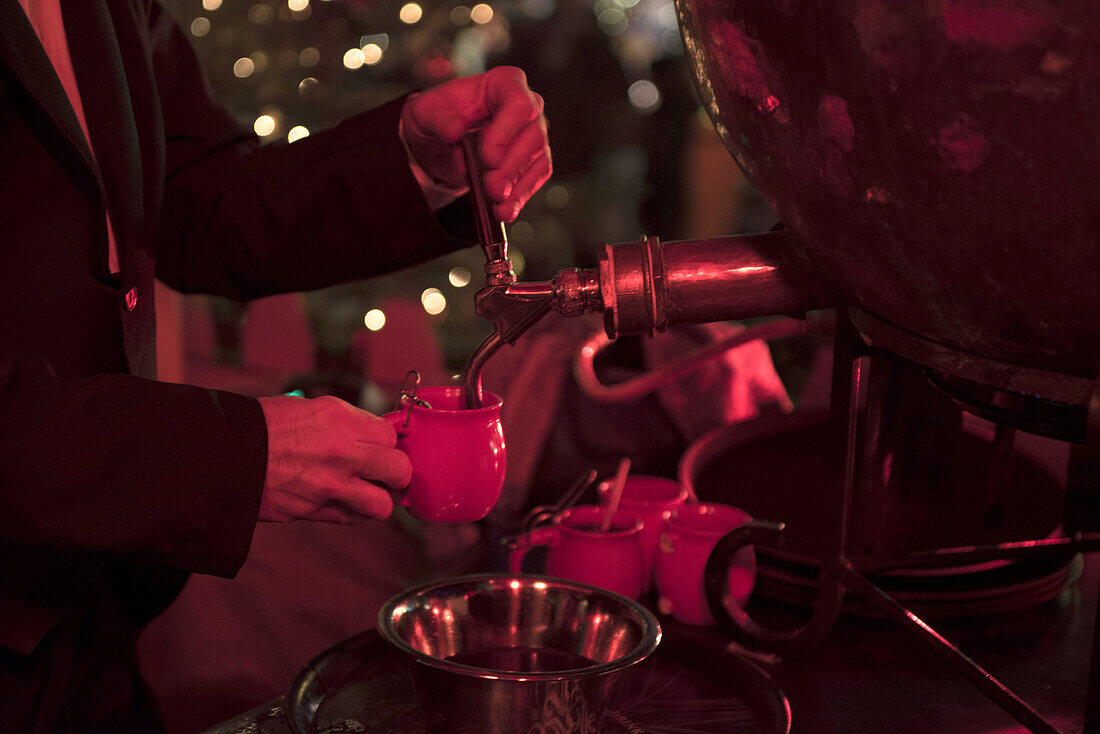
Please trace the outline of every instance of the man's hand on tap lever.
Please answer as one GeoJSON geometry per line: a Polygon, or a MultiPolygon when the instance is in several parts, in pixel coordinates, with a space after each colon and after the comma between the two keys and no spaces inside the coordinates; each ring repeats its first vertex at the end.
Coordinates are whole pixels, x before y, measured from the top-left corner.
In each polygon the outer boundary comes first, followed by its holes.
{"type": "Polygon", "coordinates": [[[411,95],[404,106],[401,123],[403,136],[413,158],[433,181],[461,193],[466,189],[468,180],[460,143],[465,134],[480,129],[480,159],[484,173],[484,188],[498,218],[505,222],[513,221],[525,203],[551,177],[552,165],[542,98],[528,87],[524,71],[514,67],[496,67],[480,75],[458,78],[411,95]]]}

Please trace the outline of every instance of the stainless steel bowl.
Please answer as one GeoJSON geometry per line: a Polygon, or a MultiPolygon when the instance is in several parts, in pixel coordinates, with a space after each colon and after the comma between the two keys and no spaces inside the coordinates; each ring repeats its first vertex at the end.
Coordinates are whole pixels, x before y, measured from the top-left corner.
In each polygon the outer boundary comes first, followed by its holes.
{"type": "Polygon", "coordinates": [[[629,674],[634,666],[656,650],[661,638],[661,628],[655,616],[637,602],[597,587],[550,577],[526,575],[474,575],[449,579],[412,589],[389,600],[379,612],[378,627],[381,636],[410,657],[412,678],[430,729],[443,732],[490,734],[534,734],[540,731],[594,733],[602,730],[604,713],[617,707],[630,694],[629,674]]]}

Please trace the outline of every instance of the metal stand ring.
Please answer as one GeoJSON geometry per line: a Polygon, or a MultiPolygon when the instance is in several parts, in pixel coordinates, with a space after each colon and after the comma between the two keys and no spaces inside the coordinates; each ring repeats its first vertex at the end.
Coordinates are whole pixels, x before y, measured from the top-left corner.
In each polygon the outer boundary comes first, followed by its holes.
{"type": "Polygon", "coordinates": [[[732,530],[720,539],[708,558],[704,573],[704,587],[708,605],[720,629],[735,642],[748,650],[774,652],[781,656],[805,653],[819,642],[833,625],[839,615],[844,587],[833,578],[827,578],[824,569],[821,582],[823,593],[815,606],[813,616],[807,624],[791,630],[770,629],[758,623],[733,600],[729,584],[729,569],[734,555],[746,546],[778,546],[781,542],[785,523],[763,520],[755,520],[732,530]]]}

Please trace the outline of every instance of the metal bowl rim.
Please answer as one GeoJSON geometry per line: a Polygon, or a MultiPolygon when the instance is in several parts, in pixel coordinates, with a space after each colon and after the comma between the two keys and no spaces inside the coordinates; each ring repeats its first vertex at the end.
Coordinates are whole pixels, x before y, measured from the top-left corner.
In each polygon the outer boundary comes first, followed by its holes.
{"type": "Polygon", "coordinates": [[[545,575],[484,573],[467,575],[438,580],[401,592],[385,602],[378,613],[378,631],[385,640],[413,658],[417,663],[465,676],[493,680],[522,681],[551,681],[603,675],[626,669],[642,661],[656,650],[662,637],[662,630],[656,616],[640,603],[614,592],[588,584],[545,575]],[[487,582],[506,583],[513,580],[551,583],[556,586],[609,597],[634,613],[642,621],[643,631],[642,639],[629,653],[613,660],[582,668],[541,672],[520,672],[498,671],[455,663],[429,655],[413,647],[400,636],[392,622],[393,611],[401,604],[440,587],[465,584],[474,586],[487,582]]]}

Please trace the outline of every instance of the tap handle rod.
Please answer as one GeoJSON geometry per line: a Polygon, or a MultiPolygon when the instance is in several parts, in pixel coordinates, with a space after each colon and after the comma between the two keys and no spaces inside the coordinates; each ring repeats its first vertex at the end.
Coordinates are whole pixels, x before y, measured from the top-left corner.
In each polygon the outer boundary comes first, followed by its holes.
{"type": "Polygon", "coordinates": [[[469,182],[469,186],[475,223],[479,240],[488,262],[508,259],[508,246],[506,233],[503,224],[494,214],[484,187],[484,182],[477,156],[479,133],[473,130],[462,138],[462,149],[469,182]]]}

